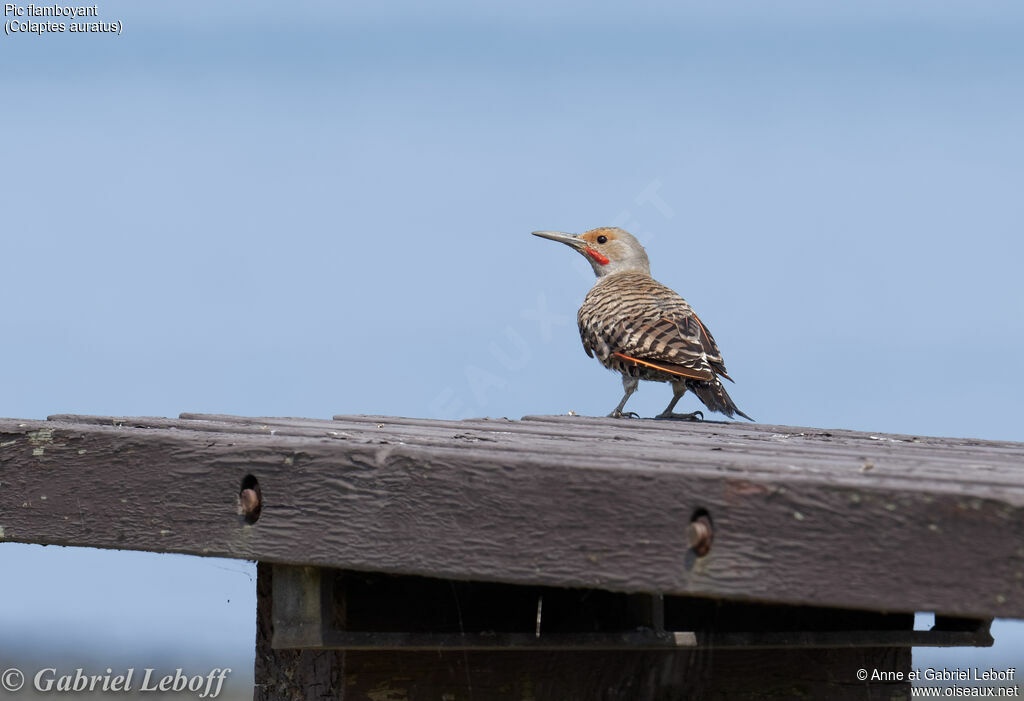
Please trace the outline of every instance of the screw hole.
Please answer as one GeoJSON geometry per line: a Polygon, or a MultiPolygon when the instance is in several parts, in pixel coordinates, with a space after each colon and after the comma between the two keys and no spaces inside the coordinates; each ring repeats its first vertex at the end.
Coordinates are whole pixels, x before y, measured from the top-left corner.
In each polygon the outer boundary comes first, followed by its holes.
{"type": "Polygon", "coordinates": [[[253,475],[249,474],[242,479],[238,500],[239,501],[238,512],[244,519],[246,523],[253,524],[259,519],[262,507],[262,497],[260,487],[258,481],[253,475]]]}
{"type": "Polygon", "coordinates": [[[705,509],[697,509],[694,512],[687,530],[687,540],[689,548],[699,557],[707,555],[710,550],[713,538],[713,530],[711,518],[709,512],[705,509]]]}

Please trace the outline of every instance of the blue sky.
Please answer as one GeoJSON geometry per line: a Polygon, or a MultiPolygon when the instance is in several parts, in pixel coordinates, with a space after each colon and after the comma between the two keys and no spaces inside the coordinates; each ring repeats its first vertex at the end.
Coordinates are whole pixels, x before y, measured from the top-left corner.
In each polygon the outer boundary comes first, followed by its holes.
{"type": "MultiPolygon", "coordinates": [[[[656,277],[688,298],[714,333],[737,385],[729,391],[742,409],[763,422],[1020,440],[1024,286],[1021,281],[1024,150],[1024,8],[1013,2],[929,3],[534,3],[483,9],[466,1],[382,6],[305,3],[103,3],[99,19],[123,21],[122,36],[17,36],[0,38],[3,226],[4,365],[12,370],[0,395],[0,414],[34,419],[56,412],[173,415],[187,411],[327,417],[338,412],[447,417],[567,412],[604,415],[619,401],[620,381],[582,354],[573,316],[591,281],[569,250],[528,236],[533,229],[580,230],[617,223],[642,237],[656,277]]],[[[164,557],[89,555],[112,581],[130,583],[115,601],[130,608],[166,595],[170,585],[132,579],[164,557]]],[[[83,602],[67,592],[45,599],[28,578],[22,592],[28,610],[51,610],[73,629],[113,586],[98,584],[83,602]]],[[[47,572],[91,561],[69,551],[4,546],[5,559],[47,572]]],[[[210,601],[199,606],[245,652],[252,636],[251,611],[210,601]]],[[[212,588],[252,587],[242,563],[189,563],[212,588]]],[[[667,387],[643,386],[629,407],[649,416],[664,408],[667,387]]],[[[168,646],[188,635],[182,606],[167,614],[168,646]]],[[[111,635],[111,646],[146,639],[148,626],[111,635]]]]}

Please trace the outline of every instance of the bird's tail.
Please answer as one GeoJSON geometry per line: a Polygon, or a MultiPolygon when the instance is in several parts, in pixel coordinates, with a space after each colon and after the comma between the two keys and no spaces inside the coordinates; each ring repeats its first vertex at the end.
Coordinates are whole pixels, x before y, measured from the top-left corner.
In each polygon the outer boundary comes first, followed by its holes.
{"type": "Polygon", "coordinates": [[[754,422],[754,420],[738,408],[729,395],[720,381],[716,378],[712,381],[699,381],[688,383],[690,388],[709,410],[720,412],[731,418],[736,414],[754,422]]]}

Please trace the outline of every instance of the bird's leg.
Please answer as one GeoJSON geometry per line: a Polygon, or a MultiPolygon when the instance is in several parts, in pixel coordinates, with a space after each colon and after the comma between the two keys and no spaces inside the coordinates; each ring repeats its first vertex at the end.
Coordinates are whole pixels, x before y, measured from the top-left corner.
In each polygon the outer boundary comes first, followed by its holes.
{"type": "Polygon", "coordinates": [[[684,383],[673,383],[673,397],[664,411],[655,417],[657,419],[664,419],[687,420],[692,421],[703,420],[703,414],[700,410],[689,413],[674,413],[673,410],[678,401],[686,393],[686,388],[684,383]]]}
{"type": "Polygon", "coordinates": [[[639,378],[623,375],[623,387],[625,392],[623,397],[616,408],[608,415],[611,418],[618,418],[622,417],[633,418],[639,418],[639,415],[634,412],[627,412],[623,413],[623,409],[630,396],[637,390],[639,382],[639,378]]]}

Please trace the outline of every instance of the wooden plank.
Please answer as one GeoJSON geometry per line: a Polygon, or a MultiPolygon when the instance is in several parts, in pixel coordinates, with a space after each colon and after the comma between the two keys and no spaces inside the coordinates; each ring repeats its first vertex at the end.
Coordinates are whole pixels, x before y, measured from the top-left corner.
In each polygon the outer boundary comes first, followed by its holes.
{"type": "MultiPolygon", "coordinates": [[[[643,456],[668,462],[690,461],[695,470],[711,466],[714,470],[772,471],[798,477],[817,473],[844,480],[852,477],[859,483],[876,479],[898,479],[916,483],[944,481],[1014,487],[1021,484],[1020,466],[1024,461],[1024,448],[1021,444],[964,446],[959,441],[908,437],[906,446],[897,445],[901,439],[869,433],[876,440],[857,445],[827,433],[772,433],[754,440],[737,440],[735,434],[694,435],[686,429],[693,425],[675,423],[672,430],[648,431],[642,438],[643,456]],[[710,461],[705,451],[717,451],[710,461]]],[[[119,426],[161,428],[179,427],[194,430],[334,438],[367,443],[445,446],[461,442],[486,442],[490,451],[591,456],[596,450],[606,457],[633,458],[637,453],[638,435],[649,422],[664,426],[663,422],[629,421],[629,435],[574,435],[544,422],[540,428],[520,428],[533,422],[510,425],[499,423],[500,429],[475,421],[392,420],[384,425],[377,421],[332,421],[265,417],[249,418],[211,415],[205,420],[108,417],[56,416],[50,418],[119,426]]]]}
{"type": "MultiPolygon", "coordinates": [[[[685,464],[694,471],[741,472],[747,475],[759,472],[774,472],[791,479],[826,477],[855,486],[877,482],[901,482],[915,486],[926,480],[934,489],[944,488],[959,492],[967,479],[976,491],[986,486],[994,493],[1019,486],[1021,481],[1019,463],[1015,455],[1005,456],[977,450],[970,459],[933,449],[924,454],[917,448],[897,449],[887,444],[873,444],[857,449],[825,444],[808,446],[803,442],[791,442],[781,447],[772,443],[690,439],[684,434],[670,433],[677,436],[674,441],[643,441],[642,460],[649,466],[685,464]]],[[[588,458],[594,454],[596,442],[602,458],[619,459],[624,468],[637,463],[637,446],[632,442],[613,439],[539,441],[525,440],[518,434],[467,431],[461,426],[442,428],[398,425],[390,426],[385,430],[340,430],[330,422],[303,420],[263,419],[245,422],[89,417],[91,424],[141,427],[179,427],[194,430],[350,440],[360,443],[414,445],[445,447],[461,443],[484,443],[490,452],[511,452],[517,455],[556,456],[588,458]]]]}
{"type": "MultiPolygon", "coordinates": [[[[442,578],[684,594],[750,600],[897,611],[932,610],[953,615],[1024,617],[1024,493],[1017,456],[1024,450],[1019,444],[953,441],[962,458],[930,469],[934,456],[914,457],[917,444],[852,438],[877,465],[868,471],[847,452],[831,459],[820,438],[771,440],[780,431],[707,424],[688,426],[573,419],[555,430],[586,430],[599,437],[588,442],[526,432],[496,441],[458,439],[436,431],[467,431],[463,422],[429,426],[390,420],[402,428],[374,430],[372,442],[302,434],[345,422],[299,422],[283,435],[190,419],[147,429],[69,421],[0,421],[0,536],[5,540],[191,553],[360,570],[418,574],[442,578]],[[710,513],[715,528],[711,554],[699,559],[688,549],[685,530],[699,508],[710,513]],[[259,521],[249,525],[237,514],[240,483],[249,473],[258,479],[264,501],[259,521]],[[913,477],[898,474],[904,463],[913,477]],[[752,448],[767,441],[771,451],[752,448]],[[637,440],[615,441],[618,433],[637,440]]],[[[559,421],[500,423],[500,434],[528,423],[558,425],[559,421]]]]}

